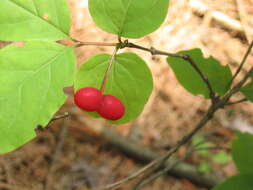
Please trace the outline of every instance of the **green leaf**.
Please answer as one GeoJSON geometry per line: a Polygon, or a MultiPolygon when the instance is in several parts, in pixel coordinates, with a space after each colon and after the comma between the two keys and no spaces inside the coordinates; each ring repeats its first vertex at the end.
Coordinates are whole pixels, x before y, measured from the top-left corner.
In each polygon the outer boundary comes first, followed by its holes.
{"type": "Polygon", "coordinates": [[[192,139],[192,144],[197,147],[196,148],[196,149],[200,149],[202,150],[198,150],[197,153],[201,155],[205,156],[209,155],[209,153],[208,149],[204,149],[210,147],[210,144],[207,142],[206,141],[202,136],[197,136],[192,139]]]}
{"type": "Polygon", "coordinates": [[[166,17],[168,8],[169,0],[89,0],[89,10],[92,17],[95,23],[102,29],[110,33],[116,34],[123,37],[134,38],[139,38],[144,36],[156,30],[162,23],[166,17]]]}
{"type": "MultiPolygon", "coordinates": [[[[232,77],[231,69],[227,66],[222,66],[218,61],[211,57],[207,58],[204,58],[202,53],[200,49],[193,49],[191,50],[179,52],[179,54],[186,54],[190,56],[195,62],[202,72],[207,76],[214,91],[220,95],[224,95],[228,91],[232,77]]],[[[209,91],[206,85],[199,75],[193,68],[190,63],[180,58],[172,57],[167,57],[167,61],[170,65],[175,73],[178,80],[184,88],[194,95],[202,94],[205,98],[209,98],[209,91]]]]}
{"type": "Polygon", "coordinates": [[[240,90],[249,101],[253,102],[253,82],[251,82],[242,88],[240,90]]]}
{"type": "Polygon", "coordinates": [[[219,153],[214,155],[213,157],[213,161],[218,162],[216,163],[224,164],[228,163],[231,157],[230,155],[225,153],[226,152],[221,152],[219,153]]]}
{"type": "Polygon", "coordinates": [[[241,173],[253,173],[253,135],[246,133],[242,133],[238,132],[238,138],[233,141],[232,148],[232,155],[234,160],[237,167],[241,173]]]}
{"type": "MultiPolygon", "coordinates": [[[[105,94],[110,94],[120,99],[124,104],[126,109],[125,115],[120,119],[111,123],[118,124],[126,123],[135,119],[142,111],[151,93],[153,86],[152,76],[150,71],[145,62],[139,57],[135,54],[131,53],[123,53],[116,56],[114,61],[113,66],[106,84],[105,89],[105,94]]],[[[99,54],[89,59],[86,63],[82,65],[78,73],[77,73],[74,86],[75,86],[75,90],[85,87],[91,86],[100,89],[103,80],[104,74],[108,65],[109,60],[111,56],[107,54],[99,54]]]]}
{"type": "Polygon", "coordinates": [[[22,41],[34,39],[60,40],[62,39],[69,38],[70,22],[70,12],[66,0],[1,0],[0,3],[0,40],[11,41],[22,41]]]}
{"type": "Polygon", "coordinates": [[[234,176],[228,179],[223,183],[214,188],[213,190],[252,190],[253,188],[253,174],[240,174],[235,176],[234,176]]]}
{"type": "Polygon", "coordinates": [[[36,134],[34,130],[38,125],[45,126],[50,120],[54,114],[62,105],[65,101],[66,97],[63,92],[63,88],[73,84],[74,74],[74,68],[75,58],[73,52],[73,48],[66,47],[52,42],[44,41],[30,41],[21,48],[18,48],[14,45],[10,45],[0,50],[0,126],[0,153],[5,153],[13,150],[34,138],[36,134]]]}
{"type": "Polygon", "coordinates": [[[203,173],[207,173],[210,172],[211,168],[209,164],[206,162],[202,162],[198,167],[198,171],[203,173]]]}

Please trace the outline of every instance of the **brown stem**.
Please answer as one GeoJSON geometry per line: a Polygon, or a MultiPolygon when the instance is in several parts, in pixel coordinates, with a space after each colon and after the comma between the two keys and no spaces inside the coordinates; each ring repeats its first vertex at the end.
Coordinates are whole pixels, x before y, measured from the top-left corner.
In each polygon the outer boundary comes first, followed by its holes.
{"type": "Polygon", "coordinates": [[[136,183],[132,189],[133,190],[139,190],[144,186],[149,183],[150,183],[161,176],[164,175],[174,168],[179,164],[190,157],[190,156],[194,150],[193,148],[190,148],[184,156],[184,157],[176,161],[175,162],[175,163],[169,165],[156,173],[152,174],[147,177],[143,177],[137,184],[136,183]]]}
{"type": "Polygon", "coordinates": [[[213,103],[216,101],[217,101],[215,95],[215,93],[211,85],[207,76],[206,77],[204,73],[202,73],[202,72],[197,65],[189,55],[184,55],[182,56],[184,60],[188,61],[195,70],[200,76],[201,78],[205,83],[209,90],[210,97],[213,103]]]}
{"type": "Polygon", "coordinates": [[[229,102],[225,105],[227,106],[236,104],[248,101],[248,99],[247,98],[243,98],[243,99],[232,102],[229,102]]]}
{"type": "Polygon", "coordinates": [[[71,115],[67,112],[63,113],[65,114],[59,115],[58,115],[52,118],[49,123],[53,122],[54,121],[61,119],[63,119],[70,116],[71,115]]]}
{"type": "Polygon", "coordinates": [[[87,46],[117,46],[118,43],[113,43],[99,42],[79,42],[79,40],[75,47],[78,48],[78,47],[87,46]]]}
{"type": "Polygon", "coordinates": [[[152,47],[151,48],[147,48],[142,46],[137,45],[133,43],[127,43],[126,42],[125,47],[133,48],[149,52],[153,55],[162,55],[176,57],[181,58],[183,57],[177,54],[167,52],[158,50],[152,47]]]}
{"type": "Polygon", "coordinates": [[[253,47],[253,41],[252,41],[245,54],[243,59],[240,64],[240,65],[237,70],[235,74],[234,73],[233,77],[231,81],[231,85],[232,84],[234,80],[238,75],[242,69],[251,51],[253,47]]]}
{"type": "MultiPolygon", "coordinates": [[[[208,79],[201,71],[190,57],[185,55],[180,55],[157,50],[153,47],[149,48],[143,47],[126,41],[126,43],[119,42],[116,46],[115,50],[110,60],[109,65],[105,74],[102,86],[100,91],[103,91],[107,79],[115,56],[119,48],[124,48],[126,47],[138,49],[149,52],[153,55],[161,55],[177,57],[185,60],[189,62],[201,77],[206,84],[210,92],[210,96],[212,99],[212,103],[207,112],[191,132],[180,140],[179,142],[164,155],[154,160],[144,167],[128,177],[113,184],[109,185],[102,189],[111,189],[116,187],[124,183],[133,179],[142,174],[149,169],[154,167],[158,168],[162,166],[179,148],[189,142],[195,134],[205,126],[208,122],[208,121],[212,119],[214,114],[218,109],[223,108],[228,102],[231,97],[241,89],[241,88],[247,81],[253,73],[253,65],[251,68],[246,74],[243,79],[239,82],[224,96],[222,98],[216,97],[214,92],[208,79]]],[[[241,65],[233,78],[234,79],[241,69],[246,60],[249,55],[253,45],[253,41],[252,43],[243,59],[241,65]]]]}
{"type": "Polygon", "coordinates": [[[174,57],[180,58],[190,63],[190,64],[199,75],[206,85],[209,90],[210,97],[213,103],[214,103],[217,101],[218,97],[215,96],[215,93],[211,85],[207,76],[202,72],[194,61],[189,55],[185,55],[175,54],[159,50],[156,49],[152,47],[150,48],[143,47],[135,44],[133,43],[126,43],[124,47],[134,48],[137,49],[149,52],[153,55],[162,55],[174,57]]]}

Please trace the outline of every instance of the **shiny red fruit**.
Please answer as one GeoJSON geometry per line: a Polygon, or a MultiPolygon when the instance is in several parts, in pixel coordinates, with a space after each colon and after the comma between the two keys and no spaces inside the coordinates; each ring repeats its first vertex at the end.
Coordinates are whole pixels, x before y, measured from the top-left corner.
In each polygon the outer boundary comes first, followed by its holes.
{"type": "Polygon", "coordinates": [[[104,118],[110,120],[117,120],[121,118],[124,114],[125,113],[125,109],[124,105],[119,99],[114,96],[110,95],[104,95],[99,110],[98,108],[98,113],[104,118]]]}
{"type": "Polygon", "coordinates": [[[97,89],[92,87],[84,87],[86,88],[82,88],[77,91],[74,96],[74,101],[75,103],[80,109],[91,112],[96,111],[99,109],[101,101],[103,100],[103,96],[100,90],[97,89]]]}

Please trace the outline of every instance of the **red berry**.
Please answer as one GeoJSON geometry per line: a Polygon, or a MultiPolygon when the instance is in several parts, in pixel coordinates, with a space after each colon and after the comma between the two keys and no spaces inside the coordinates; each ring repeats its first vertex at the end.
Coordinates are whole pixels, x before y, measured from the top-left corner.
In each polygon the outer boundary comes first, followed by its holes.
{"type": "Polygon", "coordinates": [[[119,99],[114,96],[110,95],[104,95],[99,110],[98,108],[98,113],[104,118],[110,120],[117,120],[121,118],[124,114],[125,113],[125,109],[124,105],[119,99]]]}
{"type": "Polygon", "coordinates": [[[86,88],[82,88],[77,91],[74,96],[74,101],[75,103],[80,109],[91,112],[93,111],[97,111],[99,109],[101,101],[103,100],[103,96],[100,90],[97,89],[92,87],[84,87],[86,88]]]}

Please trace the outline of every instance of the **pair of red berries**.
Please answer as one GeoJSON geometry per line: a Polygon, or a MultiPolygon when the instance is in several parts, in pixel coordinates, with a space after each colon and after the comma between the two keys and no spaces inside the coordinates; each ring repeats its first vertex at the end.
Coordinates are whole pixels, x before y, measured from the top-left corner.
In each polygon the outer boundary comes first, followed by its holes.
{"type": "Polygon", "coordinates": [[[92,87],[86,87],[80,89],[75,93],[74,97],[74,101],[77,106],[81,109],[88,112],[96,112],[102,117],[109,120],[117,120],[121,118],[124,114],[125,113],[125,109],[124,105],[119,99],[114,96],[110,95],[103,95],[100,90],[97,89],[92,87]]]}

